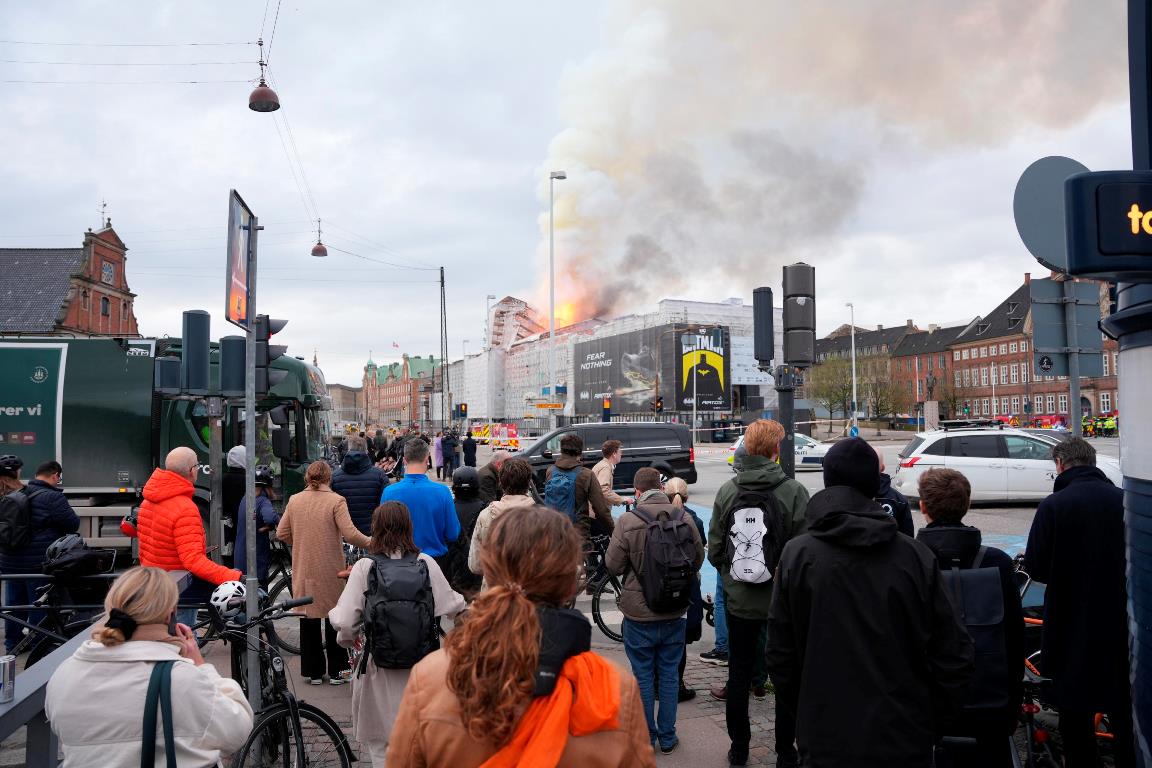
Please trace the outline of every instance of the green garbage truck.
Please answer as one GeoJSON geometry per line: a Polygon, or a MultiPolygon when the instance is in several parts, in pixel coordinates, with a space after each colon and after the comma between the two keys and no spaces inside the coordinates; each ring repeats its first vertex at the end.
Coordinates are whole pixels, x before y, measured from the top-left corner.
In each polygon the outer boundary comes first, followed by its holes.
{"type": "MultiPolygon", "coordinates": [[[[218,504],[212,505],[214,490],[219,500],[226,448],[244,443],[243,400],[161,393],[156,384],[157,359],[180,355],[180,339],[0,337],[0,454],[18,454],[24,461],[26,476],[42,461],[55,459],[65,467],[62,488],[81,520],[81,534],[91,546],[129,548],[133,541],[121,532],[120,521],[139,503],[144,483],[172,448],[186,446],[196,450],[207,470],[197,475],[196,500],[204,513],[210,545],[224,542],[218,504]]],[[[258,463],[273,465],[279,478],[281,502],[303,487],[303,474],[309,462],[328,457],[332,418],[331,401],[322,371],[298,358],[282,355],[270,367],[287,373],[257,405],[258,463]]],[[[211,345],[210,392],[218,391],[218,349],[211,345]]]]}

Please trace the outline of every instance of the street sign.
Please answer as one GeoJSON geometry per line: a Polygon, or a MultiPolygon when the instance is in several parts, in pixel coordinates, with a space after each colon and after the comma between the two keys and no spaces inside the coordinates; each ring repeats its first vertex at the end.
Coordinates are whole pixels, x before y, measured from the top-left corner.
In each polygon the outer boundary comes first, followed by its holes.
{"type": "Polygon", "coordinates": [[[1070,301],[1075,301],[1076,342],[1080,357],[1080,377],[1098,377],[1103,375],[1102,360],[1102,339],[1097,324],[1100,318],[1099,285],[1091,282],[1069,282],[1073,297],[1065,298],[1065,283],[1049,279],[1035,279],[1030,282],[1031,306],[1033,329],[1033,348],[1036,372],[1040,375],[1068,376],[1068,354],[1071,350],[1069,343],[1065,306],[1070,301]]]}
{"type": "Polygon", "coordinates": [[[229,208],[226,261],[226,320],[242,328],[248,328],[252,318],[250,308],[252,262],[255,256],[251,244],[251,226],[253,214],[246,204],[235,190],[231,190],[229,196],[229,208]]]}
{"type": "Polygon", "coordinates": [[[1029,251],[1042,265],[1059,272],[1067,271],[1067,251],[1065,239],[1065,181],[1071,176],[1090,170],[1075,160],[1061,156],[1049,156],[1033,162],[1022,174],[1015,189],[1013,203],[1014,219],[1021,239],[1029,251]]]}
{"type": "Polygon", "coordinates": [[[1068,274],[1111,280],[1152,280],[1152,171],[1108,171],[1076,174],[1065,182],[1066,207],[1069,212],[1067,222],[1068,274]]]}
{"type": "Polygon", "coordinates": [[[560,403],[538,403],[534,406],[539,409],[563,409],[564,404],[560,403]]]}

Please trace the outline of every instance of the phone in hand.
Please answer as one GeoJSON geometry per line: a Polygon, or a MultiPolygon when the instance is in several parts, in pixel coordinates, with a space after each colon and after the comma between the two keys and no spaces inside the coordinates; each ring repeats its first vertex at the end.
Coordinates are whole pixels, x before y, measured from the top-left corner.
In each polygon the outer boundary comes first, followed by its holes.
{"type": "Polygon", "coordinates": [[[170,635],[175,637],[179,637],[177,630],[177,619],[176,612],[173,612],[169,618],[167,629],[170,635]]]}

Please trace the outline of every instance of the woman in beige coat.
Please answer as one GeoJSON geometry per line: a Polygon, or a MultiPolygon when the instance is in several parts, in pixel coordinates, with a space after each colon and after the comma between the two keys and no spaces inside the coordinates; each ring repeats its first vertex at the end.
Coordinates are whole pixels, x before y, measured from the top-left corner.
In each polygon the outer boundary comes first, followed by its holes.
{"type": "Polygon", "coordinates": [[[329,611],[336,605],[344,585],[338,574],[346,567],[341,539],[357,547],[366,548],[371,540],[358,531],[351,520],[346,501],[330,489],[331,469],[323,460],[310,464],[305,475],[306,489],[290,498],[277,529],[277,538],[292,547],[292,588],[294,597],[311,596],[314,603],[304,607],[300,630],[301,675],[315,685],[322,684],[326,672],[330,683],[336,685],[348,682],[345,673],[349,667],[348,654],[337,645],[335,631],[327,618],[329,611]]]}
{"type": "MultiPolygon", "coordinates": [[[[352,720],[355,738],[367,749],[375,768],[383,768],[390,735],[411,670],[382,668],[373,663],[370,651],[364,650],[368,657],[363,660],[363,675],[353,669],[352,720]]],[[[371,522],[371,543],[367,549],[373,555],[397,559],[407,554],[418,554],[419,560],[425,563],[432,592],[436,616],[456,616],[465,606],[464,598],[453,590],[434,559],[419,552],[412,538],[412,523],[407,507],[401,502],[390,501],[376,507],[371,522]]],[[[329,614],[329,619],[337,631],[339,645],[348,648],[361,646],[368,577],[374,565],[373,557],[364,557],[353,566],[339,601],[329,614]]]]}

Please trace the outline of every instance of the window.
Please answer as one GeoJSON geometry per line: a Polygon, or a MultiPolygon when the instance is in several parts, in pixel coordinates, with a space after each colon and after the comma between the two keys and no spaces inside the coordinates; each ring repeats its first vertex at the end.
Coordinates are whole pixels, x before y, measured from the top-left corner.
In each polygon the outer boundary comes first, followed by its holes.
{"type": "Polygon", "coordinates": [[[1000,365],[1000,383],[1004,384],[1008,382],[1008,364],[1000,365]]]}
{"type": "Polygon", "coordinates": [[[963,387],[969,387],[971,382],[970,377],[970,370],[966,368],[963,371],[963,387]]]}
{"type": "Polygon", "coordinates": [[[982,434],[980,435],[972,435],[949,438],[948,453],[952,456],[979,458],[1001,458],[999,436],[992,434],[982,434]]]}
{"type": "Polygon", "coordinates": [[[960,359],[960,351],[958,350],[953,350],[953,360],[955,361],[959,361],[960,359]]]}
{"type": "Polygon", "coordinates": [[[1064,393],[1058,394],[1058,413],[1063,414],[1068,412],[1068,394],[1064,393]]]}
{"type": "Polygon", "coordinates": [[[1023,340],[1019,342],[1019,351],[1023,353],[1023,352],[1027,352],[1028,346],[1028,342],[1023,340]]]}
{"type": "Polygon", "coordinates": [[[980,372],[981,386],[988,386],[989,382],[988,373],[989,375],[989,369],[986,367],[981,367],[980,372]]]}
{"type": "Polygon", "coordinates": [[[1103,376],[1106,377],[1110,375],[1110,353],[1105,351],[1102,355],[1103,372],[1103,376]]]}
{"type": "Polygon", "coordinates": [[[1100,413],[1109,413],[1112,411],[1111,396],[1111,392],[1101,392],[1099,397],[1100,403],[1100,413]]]}
{"type": "Polygon", "coordinates": [[[1039,414],[1044,412],[1044,399],[1042,395],[1038,395],[1034,397],[1033,413],[1039,414]]]}
{"type": "Polygon", "coordinates": [[[1011,415],[1011,412],[1009,410],[1009,397],[1001,397],[1000,402],[1000,415],[1011,415]]]}
{"type": "Polygon", "coordinates": [[[981,347],[979,351],[980,353],[980,357],[982,358],[986,358],[988,354],[988,348],[986,347],[981,347]]]}
{"type": "Polygon", "coordinates": [[[1014,415],[1020,413],[1021,400],[1019,396],[1013,396],[1011,399],[1011,409],[1010,413],[1014,415]]]}
{"type": "Polygon", "coordinates": [[[939,368],[942,370],[946,368],[946,354],[939,354],[939,368]]]}
{"type": "Polygon", "coordinates": [[[958,438],[946,438],[937,441],[926,447],[924,449],[921,453],[924,455],[933,455],[942,456],[947,455],[947,448],[949,444],[958,438]]]}
{"type": "Polygon", "coordinates": [[[1003,343],[999,345],[999,350],[1001,355],[1007,354],[1007,343],[1003,343]]]}
{"type": "Polygon", "coordinates": [[[100,303],[101,307],[101,315],[105,317],[110,317],[110,300],[106,297],[101,297],[100,303]]]}
{"type": "Polygon", "coordinates": [[[1115,376],[1119,375],[1118,352],[1112,352],[1112,368],[1115,376]]]}
{"type": "Polygon", "coordinates": [[[1019,372],[1018,374],[1019,364],[1013,363],[1010,367],[1010,383],[1017,384],[1019,379],[1019,372]]]}
{"type": "Polygon", "coordinates": [[[932,356],[928,355],[926,358],[927,371],[933,371],[933,364],[934,360],[932,356]]]}
{"type": "Polygon", "coordinates": [[[1008,458],[1022,460],[1037,460],[1044,461],[1051,460],[1051,447],[1048,443],[1038,440],[1015,435],[1003,435],[1008,458]]]}
{"type": "Polygon", "coordinates": [[[86,289],[81,292],[82,304],[82,308],[87,311],[90,307],[90,297],[89,293],[86,289]]]}
{"type": "Polygon", "coordinates": [[[997,408],[998,404],[997,398],[991,398],[992,416],[997,416],[998,414],[997,408]]]}
{"type": "Polygon", "coordinates": [[[1021,383],[1028,383],[1029,378],[1028,367],[1028,363],[1021,363],[1020,366],[1020,371],[1021,383]]]}
{"type": "Polygon", "coordinates": [[[1009,353],[1016,353],[1018,350],[1018,346],[1017,342],[1010,342],[1008,349],[1009,353]]]}
{"type": "Polygon", "coordinates": [[[997,376],[997,369],[995,365],[989,367],[989,372],[991,381],[993,385],[1001,383],[997,376]]]}
{"type": "MultiPolygon", "coordinates": [[[[954,386],[958,388],[962,386],[962,376],[960,371],[956,370],[954,373],[954,386]]],[[[963,373],[967,373],[966,371],[963,373]]]]}
{"type": "Polygon", "coordinates": [[[1053,414],[1056,413],[1055,404],[1055,396],[1052,394],[1046,394],[1046,410],[1045,412],[1053,414]]]}
{"type": "Polygon", "coordinates": [[[963,351],[962,349],[962,359],[964,360],[968,360],[969,358],[969,351],[968,349],[964,349],[963,351]]]}
{"type": "Polygon", "coordinates": [[[990,403],[989,398],[983,398],[981,402],[982,404],[982,414],[988,416],[986,415],[991,415],[990,408],[990,403]]]}
{"type": "Polygon", "coordinates": [[[917,378],[916,385],[916,395],[919,400],[923,395],[923,381],[917,378]]]}

